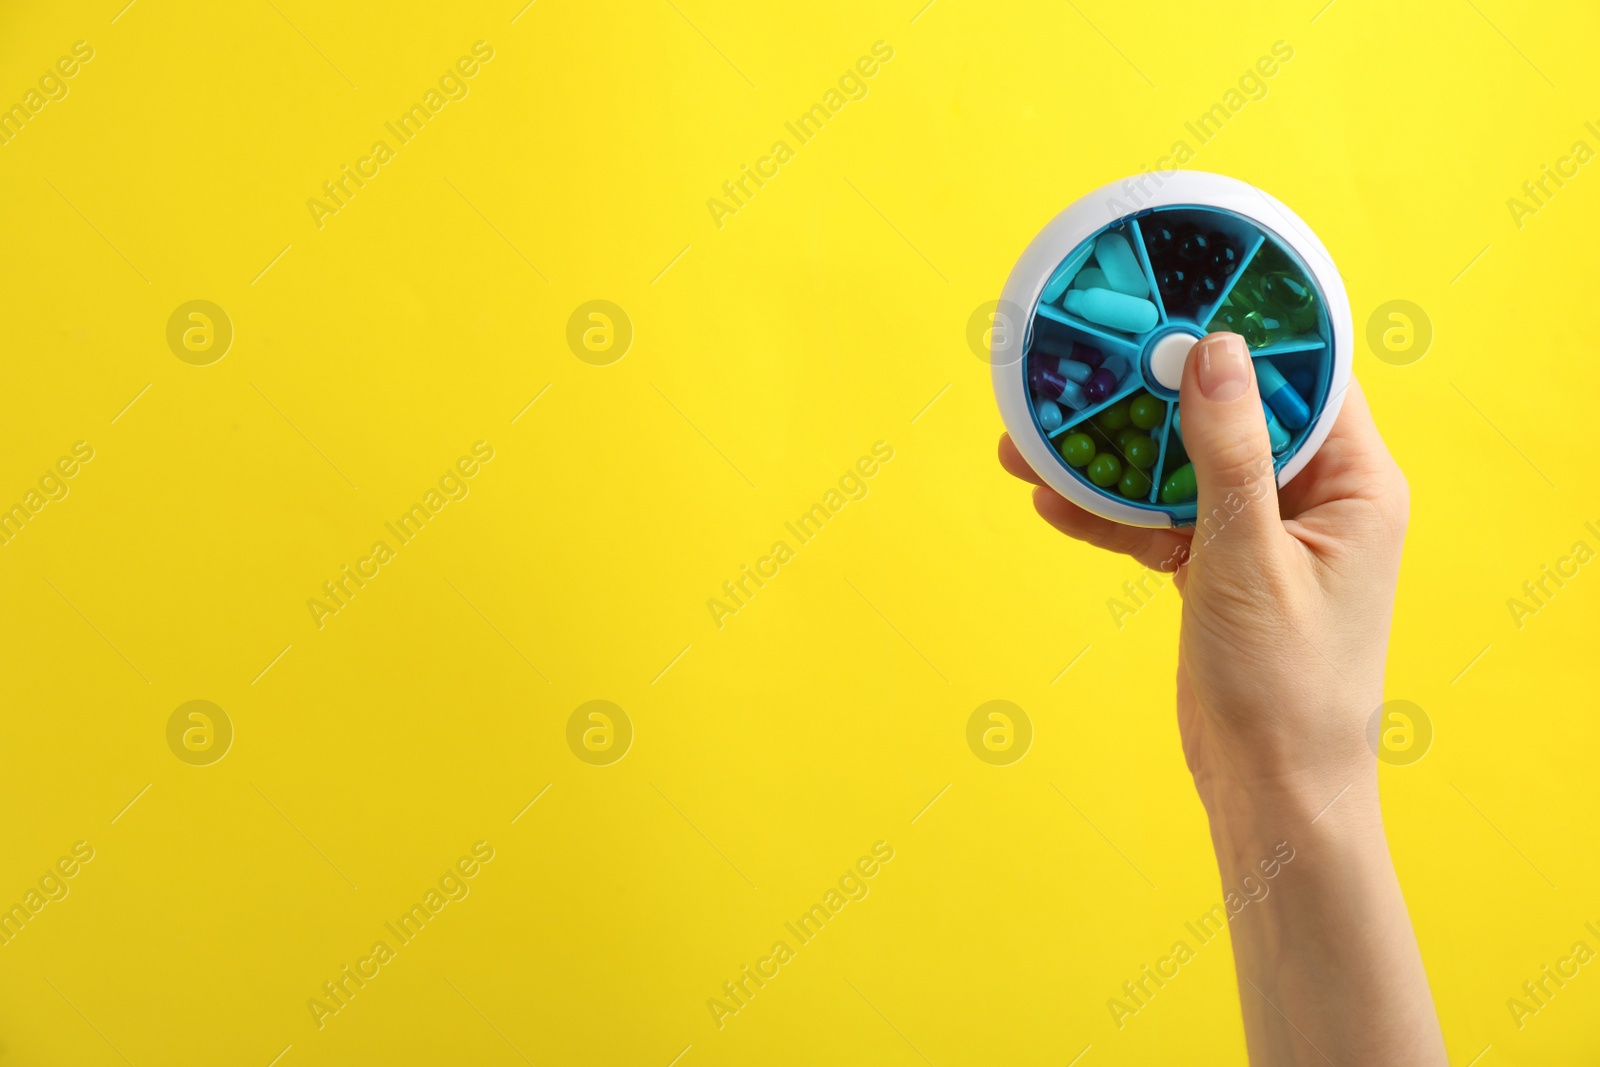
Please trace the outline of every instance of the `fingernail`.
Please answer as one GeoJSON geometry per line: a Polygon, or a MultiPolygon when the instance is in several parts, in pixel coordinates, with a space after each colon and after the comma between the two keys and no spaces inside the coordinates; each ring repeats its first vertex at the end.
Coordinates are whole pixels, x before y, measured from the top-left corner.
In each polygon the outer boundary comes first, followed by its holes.
{"type": "Polygon", "coordinates": [[[1199,345],[1198,382],[1203,395],[1214,402],[1230,402],[1243,395],[1253,374],[1247,347],[1242,337],[1232,333],[1221,333],[1208,338],[1199,345]]]}

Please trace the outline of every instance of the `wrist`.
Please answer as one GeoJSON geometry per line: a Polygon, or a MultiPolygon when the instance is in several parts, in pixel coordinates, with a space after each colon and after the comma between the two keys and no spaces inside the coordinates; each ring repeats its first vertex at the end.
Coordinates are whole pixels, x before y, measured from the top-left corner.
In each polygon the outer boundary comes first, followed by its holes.
{"type": "Polygon", "coordinates": [[[1333,841],[1342,846],[1381,844],[1384,840],[1375,761],[1342,775],[1318,775],[1301,780],[1255,781],[1246,786],[1235,783],[1210,790],[1206,805],[1214,849],[1223,874],[1248,870],[1286,841],[1295,849],[1333,841]]]}

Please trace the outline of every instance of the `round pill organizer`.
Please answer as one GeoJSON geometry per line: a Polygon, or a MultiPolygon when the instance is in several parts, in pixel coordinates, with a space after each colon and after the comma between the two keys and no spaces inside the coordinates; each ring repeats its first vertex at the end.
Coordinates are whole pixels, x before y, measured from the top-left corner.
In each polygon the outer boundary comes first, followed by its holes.
{"type": "Polygon", "coordinates": [[[1030,243],[1007,280],[990,338],[994,385],[1004,423],[1019,452],[1046,483],[1074,503],[1108,519],[1143,527],[1190,526],[1196,522],[1196,481],[1182,442],[1178,392],[1187,353],[1198,337],[1224,330],[1242,334],[1251,351],[1280,488],[1299,472],[1326,439],[1341,405],[1351,369],[1353,328],[1345,287],[1324,246],[1293,212],[1265,193],[1232,177],[1182,170],[1169,176],[1143,175],[1090,192],[1059,214],[1030,243]],[[1007,320],[1020,316],[1024,330],[1007,320]]]}

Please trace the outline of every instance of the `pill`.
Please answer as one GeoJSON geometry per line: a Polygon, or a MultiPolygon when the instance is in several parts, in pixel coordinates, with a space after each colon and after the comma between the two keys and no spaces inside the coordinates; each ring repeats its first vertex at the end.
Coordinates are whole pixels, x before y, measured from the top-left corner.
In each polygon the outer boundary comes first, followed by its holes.
{"type": "Polygon", "coordinates": [[[1144,298],[1148,292],[1148,283],[1127,239],[1119,233],[1105,232],[1095,242],[1095,260],[1107,281],[1110,288],[1120,293],[1138,298],[1144,298]]]}
{"type": "Polygon", "coordinates": [[[1128,467],[1124,472],[1118,484],[1119,491],[1127,498],[1136,499],[1145,497],[1150,491],[1152,484],[1152,479],[1146,471],[1133,467],[1128,467]]]}
{"type": "Polygon", "coordinates": [[[1044,399],[1061,402],[1075,409],[1086,406],[1087,400],[1084,388],[1061,374],[1059,370],[1048,365],[1048,361],[1030,361],[1029,384],[1034,392],[1044,399]]]}
{"type": "Polygon", "coordinates": [[[1120,382],[1126,380],[1130,365],[1127,357],[1115,352],[1105,356],[1100,368],[1109,372],[1120,382]]]}
{"type": "Polygon", "coordinates": [[[1245,312],[1233,304],[1232,295],[1229,300],[1221,306],[1213,316],[1207,328],[1209,332],[1229,331],[1240,334],[1242,322],[1245,316],[1245,312]]]}
{"type": "Polygon", "coordinates": [[[1273,454],[1280,454],[1288,448],[1291,442],[1291,436],[1274,414],[1270,406],[1263,400],[1262,404],[1265,415],[1271,448],[1273,454]]]}
{"type": "Polygon", "coordinates": [[[1158,320],[1158,313],[1155,305],[1149,301],[1108,289],[1070,290],[1064,298],[1064,307],[1069,311],[1095,323],[1130,333],[1142,333],[1154,328],[1158,320]]]}
{"type": "Polygon", "coordinates": [[[1110,284],[1102,270],[1094,267],[1085,267],[1077,276],[1073,283],[1072,288],[1076,289],[1103,288],[1111,288],[1110,284]]]}
{"type": "Polygon", "coordinates": [[[1258,310],[1252,310],[1246,314],[1240,322],[1238,330],[1250,348],[1262,348],[1275,341],[1283,324],[1276,317],[1258,310]]]}
{"type": "Polygon", "coordinates": [[[1160,498],[1163,503],[1170,505],[1185,503],[1194,500],[1198,494],[1193,464],[1186,464],[1173,472],[1162,485],[1160,492],[1160,498]]]}
{"type": "Polygon", "coordinates": [[[1065,357],[1050,355],[1034,357],[1040,360],[1043,365],[1071,381],[1081,384],[1087,381],[1092,373],[1092,368],[1087,364],[1065,357]]]}
{"type": "Polygon", "coordinates": [[[1307,306],[1314,302],[1314,297],[1309,288],[1301,280],[1286,272],[1280,271],[1273,271],[1263,275],[1258,284],[1258,290],[1265,299],[1274,303],[1286,310],[1307,306]]]}
{"type": "Polygon", "coordinates": [[[1099,368],[1104,361],[1104,355],[1098,348],[1074,342],[1070,356],[1074,361],[1081,362],[1093,368],[1099,368]]]}
{"type": "Polygon", "coordinates": [[[1120,430],[1116,432],[1115,439],[1117,450],[1123,457],[1127,459],[1127,449],[1131,441],[1143,436],[1140,430],[1130,424],[1125,426],[1120,430]]]}
{"type": "Polygon", "coordinates": [[[1140,470],[1147,470],[1154,466],[1158,458],[1159,450],[1157,443],[1147,435],[1140,433],[1128,441],[1123,448],[1123,454],[1131,466],[1140,470]]]}
{"type": "Polygon", "coordinates": [[[1172,420],[1172,433],[1181,437],[1181,411],[1174,410],[1172,420]]]}
{"type": "Polygon", "coordinates": [[[1117,377],[1108,370],[1103,367],[1094,371],[1089,380],[1082,388],[1083,394],[1089,403],[1097,403],[1104,400],[1111,395],[1117,384],[1117,377]]]}
{"type": "Polygon", "coordinates": [[[1048,304],[1056,302],[1093,253],[1093,245],[1086,242],[1075,250],[1058,266],[1047,282],[1040,296],[1041,302],[1048,304]]]}
{"type": "Polygon", "coordinates": [[[1310,421],[1310,412],[1303,398],[1291,387],[1273,364],[1268,360],[1256,359],[1254,363],[1261,394],[1288,429],[1300,429],[1310,421]]]}
{"type": "Polygon", "coordinates": [[[1114,434],[1130,426],[1130,401],[1124,400],[1107,407],[1094,417],[1094,423],[1104,430],[1114,434]]]}
{"type": "Polygon", "coordinates": [[[1210,259],[1211,251],[1210,241],[1206,236],[1196,232],[1190,232],[1180,240],[1176,250],[1176,254],[1179,261],[1196,266],[1207,263],[1210,259]]]}
{"type": "Polygon", "coordinates": [[[1186,295],[1193,279],[1190,273],[1180,268],[1166,268],[1158,271],[1156,277],[1158,290],[1165,303],[1175,304],[1186,295]]]}
{"type": "Polygon", "coordinates": [[[1225,278],[1231,276],[1237,268],[1239,258],[1237,250],[1224,234],[1213,232],[1207,236],[1212,246],[1210,262],[1213,271],[1220,277],[1225,278]]]}
{"type": "Polygon", "coordinates": [[[1199,275],[1192,284],[1187,294],[1189,304],[1197,308],[1202,308],[1213,302],[1220,294],[1221,287],[1216,277],[1209,273],[1199,275]]]}
{"type": "Polygon", "coordinates": [[[1140,224],[1140,229],[1148,255],[1152,261],[1169,257],[1177,241],[1177,233],[1172,225],[1147,219],[1140,224]]]}
{"type": "Polygon", "coordinates": [[[1041,399],[1035,403],[1035,412],[1041,427],[1047,434],[1059,428],[1062,424],[1064,418],[1059,406],[1051,400],[1041,399]]]}
{"type": "Polygon", "coordinates": [[[1165,413],[1165,404],[1155,397],[1147,393],[1139,396],[1131,402],[1129,411],[1131,422],[1142,430],[1153,430],[1160,422],[1165,413]]]}
{"type": "Polygon", "coordinates": [[[1096,455],[1089,463],[1086,472],[1091,482],[1102,488],[1107,488],[1117,483],[1122,475],[1122,464],[1113,454],[1103,452],[1096,455]]]}
{"type": "Polygon", "coordinates": [[[1089,464],[1096,454],[1095,442],[1089,435],[1080,432],[1067,435],[1061,442],[1060,451],[1063,458],[1070,466],[1080,468],[1089,464]]]}

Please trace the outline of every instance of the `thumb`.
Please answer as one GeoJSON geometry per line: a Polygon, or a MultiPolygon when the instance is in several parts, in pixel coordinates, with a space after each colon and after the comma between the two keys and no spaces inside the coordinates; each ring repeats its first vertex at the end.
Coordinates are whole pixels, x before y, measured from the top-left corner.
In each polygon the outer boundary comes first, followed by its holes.
{"type": "Polygon", "coordinates": [[[1257,542],[1269,539],[1281,530],[1270,441],[1252,361],[1244,339],[1236,333],[1217,332],[1200,339],[1190,350],[1183,373],[1180,391],[1181,435],[1198,483],[1196,545],[1234,531],[1239,535],[1225,540],[1257,542]]]}

